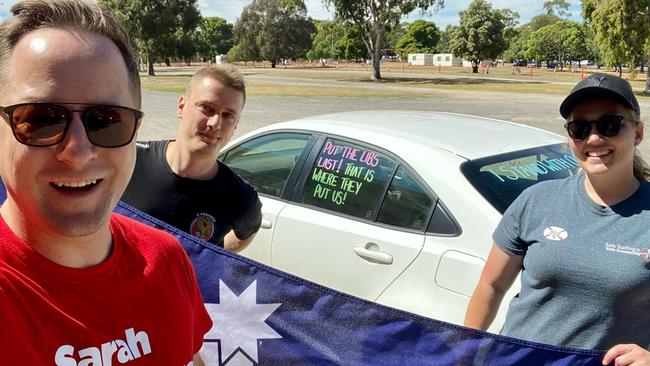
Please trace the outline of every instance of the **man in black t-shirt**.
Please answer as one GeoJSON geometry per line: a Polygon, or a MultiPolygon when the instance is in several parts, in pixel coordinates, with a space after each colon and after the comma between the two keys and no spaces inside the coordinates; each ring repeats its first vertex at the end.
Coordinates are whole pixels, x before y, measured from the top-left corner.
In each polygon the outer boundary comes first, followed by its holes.
{"type": "Polygon", "coordinates": [[[180,126],[175,140],[138,143],[136,167],[122,200],[130,205],[174,226],[232,251],[239,252],[252,241],[261,224],[261,203],[255,189],[246,181],[217,159],[219,152],[234,134],[245,102],[245,86],[242,74],[232,65],[219,65],[202,68],[192,78],[185,93],[178,101],[177,114],[180,119],[180,126]]]}

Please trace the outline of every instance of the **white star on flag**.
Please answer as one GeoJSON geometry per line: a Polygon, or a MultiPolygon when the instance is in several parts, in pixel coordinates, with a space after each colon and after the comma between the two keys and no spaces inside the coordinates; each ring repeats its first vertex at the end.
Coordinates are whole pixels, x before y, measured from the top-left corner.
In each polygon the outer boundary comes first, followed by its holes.
{"type": "Polygon", "coordinates": [[[256,297],[256,280],[238,296],[220,279],[219,284],[220,304],[206,303],[205,306],[213,321],[213,326],[204,337],[206,341],[220,340],[220,353],[216,342],[205,342],[200,352],[203,359],[208,366],[216,365],[221,360],[229,360],[238,349],[254,362],[258,364],[258,340],[283,338],[264,321],[282,304],[257,304],[256,297]]]}

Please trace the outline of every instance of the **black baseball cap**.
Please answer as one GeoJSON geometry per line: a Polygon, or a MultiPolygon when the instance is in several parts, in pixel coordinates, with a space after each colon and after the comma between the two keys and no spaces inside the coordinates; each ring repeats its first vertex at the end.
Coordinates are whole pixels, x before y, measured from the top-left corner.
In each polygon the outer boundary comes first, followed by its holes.
{"type": "Polygon", "coordinates": [[[601,73],[597,73],[591,75],[578,83],[564,100],[560,106],[560,113],[565,120],[575,107],[585,101],[593,99],[608,99],[613,100],[640,113],[640,107],[629,82],[619,77],[601,73]]]}

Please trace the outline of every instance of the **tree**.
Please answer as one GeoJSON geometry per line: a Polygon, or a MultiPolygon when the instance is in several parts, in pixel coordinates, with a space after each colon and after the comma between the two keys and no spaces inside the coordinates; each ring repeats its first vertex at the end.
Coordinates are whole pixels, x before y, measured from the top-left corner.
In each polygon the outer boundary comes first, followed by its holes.
{"type": "Polygon", "coordinates": [[[564,61],[578,61],[579,67],[581,60],[592,58],[592,47],[591,49],[592,41],[588,38],[592,35],[588,30],[587,26],[573,21],[566,21],[555,24],[563,24],[565,25],[561,31],[562,46],[564,50],[564,58],[562,63],[562,67],[564,61]]]}
{"type": "Polygon", "coordinates": [[[385,32],[383,46],[384,50],[390,49],[391,50],[397,50],[397,44],[400,38],[405,34],[409,24],[408,22],[401,22],[403,23],[387,25],[385,32]]]}
{"type": "Polygon", "coordinates": [[[191,33],[197,26],[201,18],[195,0],[99,0],[98,2],[115,10],[116,14],[121,18],[129,33],[133,37],[135,46],[148,62],[148,75],[155,75],[153,63],[156,59],[170,56],[168,53],[170,49],[175,49],[175,43],[180,38],[177,32],[191,33]]]}
{"type": "Polygon", "coordinates": [[[307,17],[307,10],[303,0],[254,0],[251,4],[245,7],[234,29],[235,38],[238,46],[238,56],[248,60],[269,60],[274,69],[280,60],[303,57],[312,45],[311,35],[315,30],[312,20],[307,17]]]}
{"type": "Polygon", "coordinates": [[[312,35],[312,44],[311,48],[307,53],[307,59],[314,60],[333,59],[335,56],[335,42],[343,36],[344,32],[344,28],[340,23],[332,21],[324,21],[316,20],[314,22],[316,30],[312,35]]]}
{"type": "Polygon", "coordinates": [[[504,64],[506,59],[512,59],[508,53],[509,46],[515,42],[520,34],[518,29],[516,27],[518,23],[520,16],[518,12],[515,12],[510,9],[499,9],[504,24],[504,28],[503,33],[505,43],[508,47],[501,56],[502,60],[504,64]]]}
{"type": "Polygon", "coordinates": [[[436,46],[440,38],[440,32],[436,25],[432,22],[424,20],[417,20],[407,26],[406,31],[398,41],[396,45],[397,51],[401,58],[406,58],[408,53],[431,53],[435,52],[436,46]]]}
{"type": "Polygon", "coordinates": [[[441,32],[440,37],[438,43],[436,47],[436,51],[439,53],[449,53],[450,51],[449,45],[450,41],[450,37],[454,26],[450,24],[445,27],[445,30],[441,32]]]}
{"type": "Polygon", "coordinates": [[[198,51],[202,58],[205,59],[214,60],[217,55],[225,54],[232,48],[234,43],[233,30],[233,24],[228,23],[225,19],[218,17],[205,17],[199,25],[198,40],[199,47],[198,51]]]}
{"type": "Polygon", "coordinates": [[[561,21],[541,28],[531,34],[526,53],[527,57],[539,60],[554,61],[558,61],[563,68],[566,61],[579,60],[588,57],[589,53],[586,29],[582,25],[572,21],[561,21]]]}
{"type": "Polygon", "coordinates": [[[497,10],[493,10],[490,4],[485,0],[474,0],[467,9],[459,13],[460,19],[458,27],[454,28],[451,35],[450,48],[452,52],[456,55],[472,61],[473,69],[473,73],[477,73],[479,64],[483,59],[493,59],[505,51],[507,46],[505,42],[503,33],[505,26],[502,13],[497,10]]]}
{"type": "Polygon", "coordinates": [[[198,41],[198,33],[195,31],[184,31],[180,29],[175,32],[172,44],[169,50],[173,50],[173,56],[178,59],[183,61],[187,65],[189,65],[193,57],[196,55],[197,51],[201,47],[197,47],[198,41]]]}
{"type": "Polygon", "coordinates": [[[531,31],[535,31],[547,25],[551,24],[556,23],[562,20],[561,18],[553,14],[541,14],[532,18],[530,22],[525,25],[530,27],[531,31]]]}
{"type": "MultiPolygon", "coordinates": [[[[183,13],[180,16],[180,27],[177,28],[172,39],[173,47],[175,50],[175,56],[179,59],[184,61],[188,65],[190,64],[190,60],[196,55],[198,39],[197,26],[201,23],[202,19],[199,10],[194,6],[186,6],[181,9],[183,13]]],[[[170,56],[168,55],[162,54],[161,56],[170,56]]]]}
{"type": "Polygon", "coordinates": [[[570,5],[566,0],[548,0],[544,2],[543,6],[546,11],[548,15],[556,15],[560,17],[570,17],[572,13],[568,12],[570,5]]]}
{"type": "Polygon", "coordinates": [[[526,59],[533,59],[539,62],[543,60],[547,61],[556,60],[562,60],[562,51],[561,28],[555,25],[559,23],[555,23],[541,28],[531,34],[528,41],[528,46],[525,52],[526,59]]]}
{"type": "Polygon", "coordinates": [[[537,30],[545,26],[546,26],[563,20],[555,15],[541,14],[532,18],[530,22],[522,25],[518,28],[514,28],[511,32],[512,38],[507,37],[509,32],[506,24],[506,28],[504,36],[508,45],[508,49],[503,54],[503,59],[508,60],[522,60],[527,58],[526,53],[531,35],[537,30]]]}
{"type": "Polygon", "coordinates": [[[368,57],[367,50],[356,27],[348,25],[344,29],[343,37],[336,41],[335,46],[335,58],[339,59],[356,61],[368,57]]]}
{"type": "MultiPolygon", "coordinates": [[[[628,63],[633,67],[638,66],[648,58],[649,47],[645,47],[650,37],[650,0],[583,0],[583,16],[591,25],[602,57],[606,64],[613,66],[622,74],[622,65],[628,63]]],[[[647,75],[645,93],[650,94],[650,67],[647,75]]]]}
{"type": "Polygon", "coordinates": [[[368,52],[372,57],[372,71],[371,78],[377,80],[381,80],[381,60],[385,30],[387,25],[393,25],[398,24],[402,16],[406,15],[417,9],[422,11],[426,11],[431,8],[438,9],[443,5],[443,0],[322,0],[325,4],[333,6],[336,17],[341,20],[355,25],[364,44],[368,52]]]}

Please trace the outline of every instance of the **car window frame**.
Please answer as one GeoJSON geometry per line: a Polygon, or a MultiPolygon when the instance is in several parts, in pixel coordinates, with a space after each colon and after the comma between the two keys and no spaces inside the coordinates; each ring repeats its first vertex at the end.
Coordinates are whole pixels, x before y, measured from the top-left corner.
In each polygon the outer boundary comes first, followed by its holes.
{"type": "Polygon", "coordinates": [[[269,198],[289,202],[293,191],[305,165],[307,158],[312,150],[318,138],[318,133],[313,131],[298,129],[277,129],[279,130],[266,131],[256,134],[236,143],[220,153],[217,159],[222,162],[227,156],[230,151],[235,148],[256,139],[278,134],[284,134],[309,135],[309,139],[295,163],[285,182],[280,196],[275,196],[265,193],[258,192],[258,195],[269,198]],[[293,189],[288,189],[288,187],[294,187],[293,189]]]}
{"type": "Polygon", "coordinates": [[[444,205],[438,196],[433,190],[415,170],[401,158],[390,151],[367,142],[348,137],[335,134],[319,132],[314,132],[317,136],[309,154],[303,163],[300,174],[295,184],[290,197],[290,202],[298,206],[337,216],[356,221],[381,227],[404,232],[428,235],[443,236],[455,236],[460,235],[460,227],[454,217],[444,205]],[[381,194],[378,198],[377,209],[372,219],[368,219],[347,214],[318,206],[307,204],[301,202],[305,187],[312,169],[327,139],[333,139],[370,149],[390,158],[395,161],[395,165],[381,194]],[[432,206],[428,213],[427,223],[422,230],[410,229],[379,222],[377,220],[380,211],[390,186],[396,173],[400,166],[406,170],[413,176],[416,181],[432,198],[432,206]],[[429,231],[435,210],[439,205],[458,229],[456,235],[431,233],[429,231]]]}

